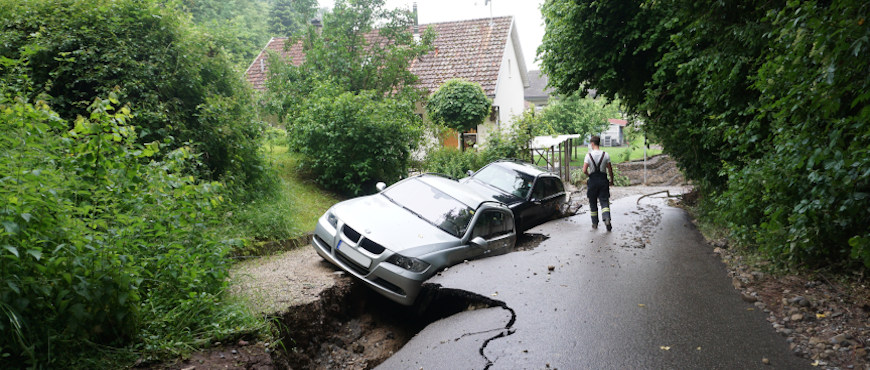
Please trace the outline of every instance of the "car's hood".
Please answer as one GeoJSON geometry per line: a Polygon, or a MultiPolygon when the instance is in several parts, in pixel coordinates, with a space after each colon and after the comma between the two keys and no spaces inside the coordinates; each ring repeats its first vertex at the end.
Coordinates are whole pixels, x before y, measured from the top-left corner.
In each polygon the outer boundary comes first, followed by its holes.
{"type": "Polygon", "coordinates": [[[507,193],[489,185],[483,183],[471,177],[468,177],[460,180],[462,183],[466,184],[476,192],[483,195],[510,206],[523,201],[524,200],[512,194],[507,193]]]}
{"type": "Polygon", "coordinates": [[[356,198],[339,203],[333,209],[333,213],[342,221],[367,238],[395,252],[409,251],[414,248],[419,248],[410,253],[402,253],[408,256],[427,253],[433,249],[420,247],[430,247],[437,248],[459,244],[459,239],[436,227],[412,213],[397,205],[382,195],[374,195],[356,198]]]}

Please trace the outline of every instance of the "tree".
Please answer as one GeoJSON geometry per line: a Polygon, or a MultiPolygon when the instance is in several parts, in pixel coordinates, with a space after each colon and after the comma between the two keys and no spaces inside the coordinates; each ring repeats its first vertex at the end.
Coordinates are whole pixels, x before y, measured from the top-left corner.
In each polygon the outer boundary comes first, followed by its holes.
{"type": "Polygon", "coordinates": [[[430,51],[435,36],[433,29],[427,29],[417,41],[409,30],[414,20],[409,12],[401,10],[384,10],[384,0],[339,0],[332,11],[324,13],[322,30],[309,24],[302,38],[305,59],[301,65],[283,59],[277,52],[269,56],[269,77],[266,82],[267,93],[263,103],[269,112],[275,115],[281,123],[292,124],[296,116],[305,109],[306,98],[320,82],[327,79],[346,91],[356,92],[372,90],[385,97],[409,94],[416,98],[421,95],[414,85],[418,78],[408,70],[411,61],[430,51]]]}
{"type": "Polygon", "coordinates": [[[606,98],[602,97],[596,98],[582,97],[580,92],[575,92],[555,100],[543,109],[541,113],[543,122],[551,127],[558,134],[579,134],[585,136],[601,132],[608,126],[607,119],[619,117],[619,110],[615,104],[608,103],[606,98]]]}
{"type": "Polygon", "coordinates": [[[263,15],[269,8],[273,0],[158,0],[167,7],[176,8],[191,15],[192,22],[205,30],[228,56],[237,70],[243,70],[249,66],[252,59],[256,57],[263,45],[269,40],[268,21],[263,15]]]}
{"type": "Polygon", "coordinates": [[[414,21],[412,12],[400,9],[389,10],[384,8],[385,0],[338,0],[333,10],[324,14],[322,31],[310,25],[303,41],[305,58],[302,69],[321,78],[330,78],[348,91],[373,90],[380,94],[393,96],[404,93],[418,93],[414,86],[418,78],[409,69],[411,61],[431,51],[435,35],[432,28],[425,30],[418,41],[410,31],[414,21]]]}
{"type": "Polygon", "coordinates": [[[870,232],[862,221],[870,218],[870,103],[870,81],[866,60],[870,59],[870,29],[865,24],[870,11],[865,1],[847,0],[820,2],[735,2],[678,0],[613,2],[548,0],[542,8],[547,30],[540,50],[543,70],[549,75],[551,84],[564,94],[588,86],[610,97],[619,97],[627,109],[644,121],[644,127],[678,163],[706,195],[708,210],[724,225],[730,227],[735,237],[787,263],[861,263],[870,267],[870,232]]]}
{"type": "Polygon", "coordinates": [[[435,123],[444,125],[459,132],[461,141],[460,146],[464,151],[464,133],[469,130],[475,128],[484,121],[489,114],[491,107],[491,102],[479,84],[460,79],[451,79],[440,86],[430,97],[426,105],[426,110],[429,117],[435,123]]]}
{"type": "Polygon", "coordinates": [[[318,4],[316,0],[275,0],[269,11],[268,23],[270,32],[272,35],[284,37],[292,36],[305,29],[312,17],[316,14],[318,4]]]}
{"type": "Polygon", "coordinates": [[[411,61],[430,51],[435,32],[429,28],[418,41],[411,32],[412,16],[407,10],[384,10],[384,0],[338,0],[332,12],[324,13],[322,31],[309,25],[302,39],[305,61],[298,66],[273,54],[270,58],[269,74],[265,104],[288,129],[292,149],[302,154],[301,163],[323,187],[347,194],[356,195],[374,191],[374,183],[378,181],[394,182],[407,174],[410,155],[418,146],[421,122],[414,113],[414,104],[421,95],[415,86],[416,78],[408,69],[411,61]]]}
{"type": "MultiPolygon", "coordinates": [[[[189,22],[188,17],[165,7],[159,0],[37,0],[24,2],[0,0],[3,32],[0,36],[0,54],[11,58],[27,60],[20,68],[32,86],[28,98],[47,94],[54,109],[61,117],[72,123],[78,115],[87,116],[87,110],[94,97],[117,93],[119,101],[129,102],[136,113],[130,122],[139,128],[139,143],[156,142],[170,150],[190,144],[201,154],[205,166],[196,169],[198,175],[206,178],[232,180],[238,185],[253,183],[261,175],[257,139],[262,128],[254,121],[251,95],[240,75],[233,68],[222,48],[210,35],[189,22]]],[[[4,75],[11,70],[0,70],[4,75]]]]}

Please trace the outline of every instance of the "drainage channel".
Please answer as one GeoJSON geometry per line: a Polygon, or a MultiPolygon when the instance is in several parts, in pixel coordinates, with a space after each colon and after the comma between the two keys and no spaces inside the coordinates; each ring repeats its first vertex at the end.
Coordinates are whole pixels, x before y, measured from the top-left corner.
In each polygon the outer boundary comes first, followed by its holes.
{"type": "MultiPolygon", "coordinates": [[[[492,338],[485,341],[479,352],[489,367],[493,364],[484,354],[485,347],[492,340],[511,334],[515,318],[514,311],[503,302],[463,290],[445,288],[435,284],[424,284],[417,303],[410,307],[400,305],[378,294],[363,284],[349,277],[343,277],[339,283],[322,293],[319,300],[296,308],[273,320],[282,339],[280,347],[272,354],[276,367],[299,369],[371,369],[380,364],[396,352],[415,335],[431,323],[467,310],[499,307],[509,311],[512,316],[503,329],[494,333],[492,338]]],[[[537,234],[526,234],[521,237],[522,250],[533,249],[547,237],[537,234]]]]}

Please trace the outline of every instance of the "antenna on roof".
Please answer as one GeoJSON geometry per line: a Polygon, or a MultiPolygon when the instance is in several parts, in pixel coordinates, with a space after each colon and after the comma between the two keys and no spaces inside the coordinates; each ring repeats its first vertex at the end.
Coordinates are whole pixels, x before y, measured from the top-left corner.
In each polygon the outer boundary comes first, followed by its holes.
{"type": "Polygon", "coordinates": [[[485,0],[485,5],[487,5],[487,3],[490,7],[490,27],[494,26],[493,15],[493,6],[492,4],[493,0],[485,0]]]}

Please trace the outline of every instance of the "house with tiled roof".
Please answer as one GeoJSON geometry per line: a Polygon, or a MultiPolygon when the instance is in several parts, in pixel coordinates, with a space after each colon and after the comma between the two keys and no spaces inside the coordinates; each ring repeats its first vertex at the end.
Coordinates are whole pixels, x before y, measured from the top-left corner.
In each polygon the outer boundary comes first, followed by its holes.
{"type": "Polygon", "coordinates": [[[537,111],[539,111],[549,103],[553,90],[547,86],[548,84],[548,77],[539,70],[532,70],[528,72],[529,86],[526,87],[524,93],[528,108],[533,108],[537,111]]]}
{"type": "MultiPolygon", "coordinates": [[[[417,86],[431,93],[449,79],[460,78],[480,84],[493,103],[492,113],[485,123],[478,126],[476,140],[482,144],[493,130],[510,124],[512,116],[521,114],[524,109],[524,89],[530,84],[514,18],[510,16],[436,23],[418,26],[421,31],[431,26],[437,35],[434,41],[434,50],[411,63],[410,69],[418,78],[417,86]]],[[[287,38],[272,38],[246,71],[246,77],[255,89],[263,90],[268,68],[268,50],[273,50],[298,65],[305,59],[300,42],[285,50],[287,38]]],[[[447,145],[456,145],[454,140],[446,140],[447,145]]],[[[424,113],[421,107],[419,113],[424,113]]]]}

